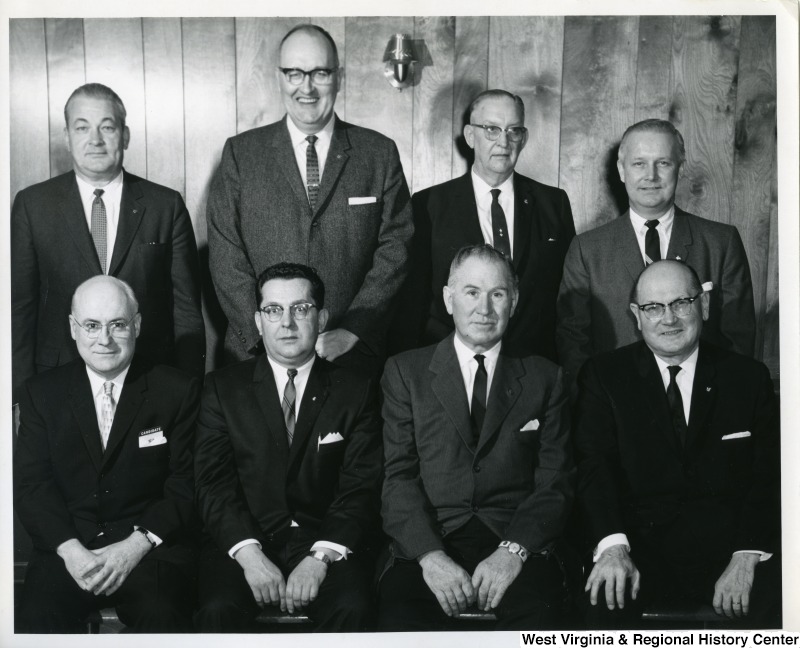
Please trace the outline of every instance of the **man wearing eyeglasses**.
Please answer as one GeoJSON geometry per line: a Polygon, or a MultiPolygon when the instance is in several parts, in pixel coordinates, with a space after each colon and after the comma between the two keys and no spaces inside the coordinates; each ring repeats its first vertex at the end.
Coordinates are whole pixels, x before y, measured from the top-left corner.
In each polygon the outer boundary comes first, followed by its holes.
{"type": "Polygon", "coordinates": [[[69,325],[80,359],[31,378],[24,386],[20,406],[20,427],[14,460],[15,508],[34,545],[19,605],[17,632],[52,633],[86,632],[86,616],[93,610],[116,606],[120,620],[135,632],[190,632],[193,597],[195,515],[192,452],[200,387],[196,379],[174,368],[152,364],[134,353],[142,322],[138,302],[129,284],[101,274],[79,285],[73,297],[69,325]]]}
{"type": "Polygon", "coordinates": [[[780,627],[780,500],[778,410],[768,369],[759,362],[701,340],[701,330],[709,317],[710,299],[692,267],[674,260],[655,261],[639,277],[630,307],[644,340],[588,360],[582,369],[574,433],[579,483],[578,503],[595,561],[585,587],[590,601],[588,627],[631,627],[648,603],[687,609],[699,604],[712,605],[721,621],[734,627],[780,627]]]}
{"type": "Polygon", "coordinates": [[[282,39],[276,76],[287,115],[280,122],[245,132],[226,142],[220,167],[210,190],[208,206],[210,268],[217,295],[229,322],[225,345],[229,359],[246,360],[258,351],[260,337],[251,317],[258,303],[254,299],[256,279],[263,269],[280,261],[313,262],[330,290],[328,330],[318,337],[318,355],[339,364],[377,373],[382,369],[390,305],[406,274],[409,239],[413,228],[408,190],[395,144],[381,134],[343,122],[333,112],[342,76],[336,46],[329,33],[317,25],[297,25],[282,39]]]}
{"type": "Polygon", "coordinates": [[[197,630],[213,632],[246,632],[253,629],[253,621],[260,609],[271,605],[291,613],[304,612],[316,623],[316,631],[356,631],[368,628],[371,599],[370,539],[379,529],[378,504],[381,463],[381,425],[373,381],[317,357],[315,346],[329,319],[325,287],[315,270],[301,264],[281,263],[266,269],[259,278],[255,327],[260,331],[267,354],[223,368],[207,377],[199,420],[196,450],[198,505],[209,539],[202,550],[199,577],[200,608],[195,617],[197,630]]]}
{"type": "Polygon", "coordinates": [[[513,171],[528,140],[523,101],[505,90],[489,90],[479,94],[468,107],[469,121],[463,131],[466,142],[474,152],[474,165],[465,175],[417,193],[413,199],[415,226],[410,274],[399,299],[404,321],[391,334],[392,351],[439,342],[454,330],[453,318],[446,312],[441,296],[442,287],[447,283],[450,264],[457,251],[466,245],[489,243],[510,258],[519,279],[519,303],[504,338],[504,351],[522,357],[533,354],[556,360],[555,335],[555,304],[566,251],[575,232],[569,200],[564,190],[547,186],[513,171]]]}

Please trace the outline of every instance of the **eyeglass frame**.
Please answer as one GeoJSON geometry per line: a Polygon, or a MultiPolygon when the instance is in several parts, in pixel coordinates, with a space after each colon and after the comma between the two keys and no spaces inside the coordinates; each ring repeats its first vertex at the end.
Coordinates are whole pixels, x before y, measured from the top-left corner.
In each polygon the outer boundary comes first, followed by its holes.
{"type": "MultiPolygon", "coordinates": [[[[299,302],[290,305],[289,307],[290,316],[293,320],[302,321],[307,319],[311,308],[319,309],[313,302],[299,302]],[[302,306],[308,307],[308,311],[302,317],[298,317],[296,308],[302,306]]],[[[258,309],[262,314],[266,316],[267,320],[274,323],[281,321],[286,310],[284,306],[277,304],[269,304],[265,306],[259,306],[258,309]],[[276,319],[272,319],[266,309],[269,308],[280,309],[279,315],[276,319]]]]}
{"type": "Polygon", "coordinates": [[[483,130],[485,138],[490,141],[498,141],[501,133],[506,133],[507,140],[510,142],[517,143],[522,142],[527,134],[528,130],[525,126],[517,126],[505,127],[489,124],[476,124],[470,123],[469,126],[480,128],[483,130]],[[488,134],[493,131],[489,129],[497,129],[497,137],[493,138],[488,134]],[[519,139],[512,139],[512,132],[520,132],[520,136],[519,139]]]}
{"type": "Polygon", "coordinates": [[[99,325],[99,329],[94,335],[87,329],[85,324],[82,324],[71,312],[69,316],[73,322],[83,330],[88,339],[97,339],[101,336],[103,328],[105,328],[110,338],[117,339],[125,339],[131,336],[132,329],[131,324],[139,314],[137,311],[129,320],[116,319],[103,323],[90,319],[87,321],[93,322],[99,325]],[[125,330],[113,333],[110,325],[121,321],[125,326],[125,330]]]}
{"type": "Polygon", "coordinates": [[[691,307],[694,303],[698,299],[706,292],[701,289],[701,292],[692,297],[687,297],[679,298],[667,304],[656,302],[650,302],[642,305],[634,304],[644,315],[649,321],[657,321],[663,318],[666,314],[667,308],[677,317],[681,319],[688,316],[691,312],[691,307]],[[663,308],[663,312],[661,314],[654,317],[650,316],[645,309],[650,306],[659,306],[663,308]],[[679,302],[687,302],[687,306],[690,307],[685,313],[681,314],[672,307],[679,302]]]}
{"type": "Polygon", "coordinates": [[[307,71],[300,68],[292,67],[285,68],[279,66],[277,69],[283,74],[284,78],[288,84],[294,87],[298,87],[302,85],[305,79],[307,75],[314,85],[326,86],[332,84],[334,76],[338,72],[338,68],[330,68],[318,67],[307,71]],[[321,82],[314,79],[314,75],[319,72],[324,72],[330,75],[329,78],[330,80],[326,82],[321,82]],[[286,76],[292,72],[297,72],[303,74],[298,83],[294,83],[286,76]]]}

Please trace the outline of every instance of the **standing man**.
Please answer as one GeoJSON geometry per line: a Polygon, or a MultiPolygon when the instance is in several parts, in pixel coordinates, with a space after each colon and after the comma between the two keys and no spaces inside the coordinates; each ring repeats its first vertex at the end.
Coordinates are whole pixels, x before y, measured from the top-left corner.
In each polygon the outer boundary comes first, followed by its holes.
{"type": "Polygon", "coordinates": [[[463,176],[417,193],[413,198],[415,227],[412,251],[411,275],[402,296],[403,330],[396,346],[409,348],[441,341],[452,332],[454,323],[439,295],[447,280],[451,262],[457,251],[467,245],[487,243],[509,256],[519,280],[519,302],[503,339],[504,353],[523,357],[534,353],[556,361],[555,328],[555,306],[566,251],[575,233],[569,199],[563,190],[548,186],[514,172],[517,160],[528,139],[523,101],[519,97],[504,90],[489,90],[479,94],[469,106],[469,122],[464,128],[464,137],[476,156],[471,171],[463,176]]]}
{"type": "Polygon", "coordinates": [[[308,266],[282,263],[264,270],[256,285],[260,298],[254,318],[267,353],[208,375],[199,419],[196,452],[198,506],[211,541],[203,550],[199,573],[200,607],[195,618],[198,630],[216,632],[246,632],[261,607],[272,604],[290,612],[304,608],[319,630],[345,632],[366,629],[371,607],[371,562],[367,550],[368,540],[377,532],[381,449],[380,420],[373,382],[317,357],[314,346],[328,319],[324,286],[318,275],[308,266]]]}
{"type": "Polygon", "coordinates": [[[557,339],[559,356],[569,382],[573,382],[583,362],[594,354],[615,349],[641,339],[635,319],[628,309],[636,279],[647,264],[663,258],[683,260],[694,269],[704,284],[710,284],[709,318],[704,328],[704,337],[720,346],[752,357],[755,346],[755,315],[749,263],[737,228],[688,214],[674,204],[676,188],[685,156],[684,140],[678,130],[669,121],[650,119],[635,124],[626,130],[620,142],[617,167],[629,198],[630,208],[625,214],[596,229],[583,233],[574,239],[567,254],[558,301],[557,339]]]}
{"type": "Polygon", "coordinates": [[[586,585],[592,606],[589,627],[619,625],[631,628],[647,603],[710,604],[735,627],[780,627],[780,477],[778,408],[768,370],[759,362],[701,340],[701,331],[709,316],[711,296],[702,289],[695,270],[679,261],[666,260],[653,263],[640,275],[630,307],[644,340],[590,359],[581,372],[575,436],[579,483],[578,506],[586,523],[595,563],[586,585]]]}
{"type": "Polygon", "coordinates": [[[551,362],[537,357],[516,358],[505,355],[502,339],[519,298],[509,257],[486,244],[460,249],[452,262],[449,280],[443,290],[446,307],[455,322],[456,331],[438,344],[390,358],[383,376],[385,468],[382,514],[386,533],[391,537],[393,560],[380,585],[379,629],[396,631],[411,630],[459,629],[455,618],[471,604],[497,613],[498,629],[558,628],[564,593],[562,573],[552,548],[563,529],[572,504],[574,472],[569,444],[566,396],[561,383],[561,370],[551,362]]]}
{"type": "Polygon", "coordinates": [[[80,359],[31,378],[22,389],[19,432],[14,462],[15,508],[34,545],[20,601],[18,632],[51,633],[85,632],[89,611],[115,606],[121,621],[137,632],[188,632],[191,628],[194,570],[192,542],[196,530],[192,452],[199,393],[198,381],[171,367],[155,366],[134,352],[143,321],[134,293],[128,285],[115,278],[101,275],[83,282],[75,292],[68,322],[80,359]]]}
{"type": "Polygon", "coordinates": [[[279,122],[243,133],[226,141],[221,164],[211,188],[208,204],[210,267],[217,295],[229,321],[225,345],[230,358],[240,360],[253,357],[260,339],[251,314],[258,308],[255,287],[258,275],[267,267],[281,261],[314,263],[328,289],[329,330],[318,337],[317,350],[320,356],[342,365],[378,373],[382,369],[390,306],[406,274],[409,241],[413,228],[409,195],[395,143],[378,133],[343,122],[334,115],[334,105],[342,76],[336,46],[329,33],[315,25],[298,25],[285,36],[280,45],[280,64],[276,73],[287,115],[279,122]]]}
{"type": "Polygon", "coordinates": [[[74,170],[18,192],[12,209],[11,244],[12,331],[14,402],[18,400],[23,382],[37,372],[68,363],[78,356],[67,321],[71,297],[78,285],[94,275],[104,274],[126,280],[138,295],[143,323],[137,351],[157,363],[171,364],[201,377],[204,371],[205,335],[201,312],[197,252],[191,220],[179,193],[123,171],[123,158],[130,139],[125,108],[117,94],[102,84],[90,83],[73,91],[65,106],[65,142],[73,161],[74,170]]]}

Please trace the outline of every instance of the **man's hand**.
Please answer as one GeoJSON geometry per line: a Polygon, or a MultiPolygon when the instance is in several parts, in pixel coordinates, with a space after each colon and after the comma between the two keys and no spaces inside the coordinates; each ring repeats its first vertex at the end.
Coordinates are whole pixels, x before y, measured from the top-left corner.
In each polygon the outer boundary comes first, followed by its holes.
{"type": "Polygon", "coordinates": [[[444,613],[452,617],[456,617],[475,601],[475,594],[469,574],[441,550],[425,553],[419,560],[425,582],[436,597],[444,613]]]}
{"type": "MultiPolygon", "coordinates": [[[[328,566],[323,562],[307,556],[298,564],[289,576],[286,587],[286,605],[289,613],[293,613],[316,599],[320,587],[327,574],[328,566]]],[[[331,554],[335,552],[328,550],[331,554]]]]}
{"type": "Polygon", "coordinates": [[[339,328],[326,332],[320,334],[317,340],[315,348],[317,353],[321,358],[331,361],[351,350],[359,340],[358,336],[344,329],[339,328]]]}
{"type": "Polygon", "coordinates": [[[56,552],[64,561],[66,568],[71,576],[82,590],[89,590],[87,581],[94,573],[102,567],[103,561],[92,552],[85,548],[78,540],[73,538],[59,545],[56,552]]]}
{"type": "Polygon", "coordinates": [[[522,570],[523,562],[519,557],[510,553],[504,548],[498,548],[489,556],[478,564],[472,576],[472,584],[477,593],[477,605],[479,609],[486,611],[496,608],[500,603],[508,587],[512,583],[522,570]]]}
{"type": "Polygon", "coordinates": [[[249,544],[242,547],[235,553],[234,557],[243,569],[245,577],[253,593],[256,603],[262,608],[269,604],[279,604],[281,611],[287,611],[286,596],[286,585],[281,571],[266,557],[257,544],[249,544]]]}
{"type": "Polygon", "coordinates": [[[635,600],[639,594],[641,576],[639,571],[631,559],[627,547],[621,544],[611,546],[603,552],[592,570],[586,584],[585,591],[590,591],[590,601],[592,605],[597,605],[598,591],[602,584],[605,583],[605,591],[606,603],[609,610],[613,610],[618,606],[620,610],[624,608],[625,591],[627,578],[631,580],[631,597],[635,600]]]}
{"type": "Polygon", "coordinates": [[[110,595],[118,590],[130,573],[150,550],[152,546],[146,537],[138,531],[134,531],[129,537],[119,542],[92,551],[103,563],[102,567],[87,581],[87,588],[96,595],[110,595]]]}
{"type": "Polygon", "coordinates": [[[737,618],[749,614],[750,592],[753,584],[756,566],[760,560],[760,555],[752,553],[738,553],[733,555],[728,565],[716,583],[714,592],[713,605],[716,613],[731,618],[737,618]]]}

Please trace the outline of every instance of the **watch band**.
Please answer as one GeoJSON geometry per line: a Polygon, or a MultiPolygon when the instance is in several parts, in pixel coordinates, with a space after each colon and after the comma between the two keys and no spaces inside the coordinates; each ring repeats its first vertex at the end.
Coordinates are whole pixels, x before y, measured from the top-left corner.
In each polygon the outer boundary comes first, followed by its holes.
{"type": "Polygon", "coordinates": [[[148,530],[142,527],[138,527],[136,530],[144,535],[145,539],[150,543],[151,547],[152,548],[156,548],[156,543],[150,536],[150,534],[148,530]]]}
{"type": "Polygon", "coordinates": [[[516,555],[524,562],[527,560],[529,554],[527,550],[516,542],[507,541],[503,541],[499,543],[498,547],[507,549],[510,553],[516,555]]]}
{"type": "Polygon", "coordinates": [[[316,550],[318,551],[309,551],[308,556],[325,564],[326,565],[330,565],[333,561],[322,551],[316,550]]]}

